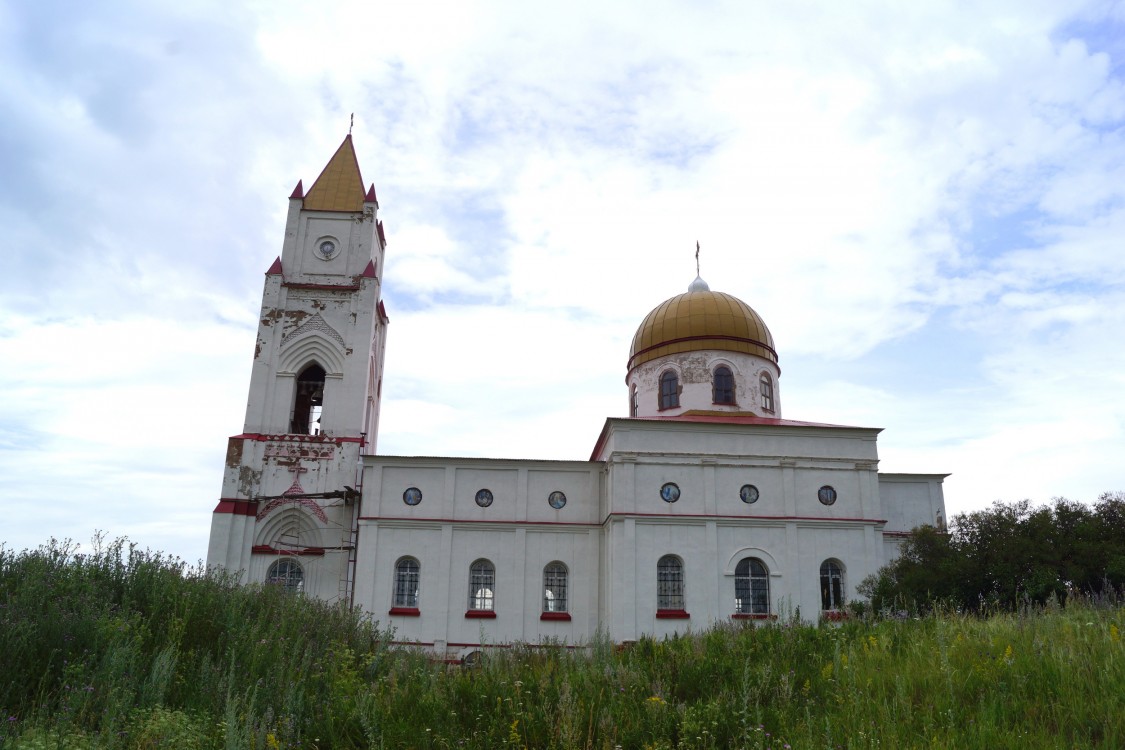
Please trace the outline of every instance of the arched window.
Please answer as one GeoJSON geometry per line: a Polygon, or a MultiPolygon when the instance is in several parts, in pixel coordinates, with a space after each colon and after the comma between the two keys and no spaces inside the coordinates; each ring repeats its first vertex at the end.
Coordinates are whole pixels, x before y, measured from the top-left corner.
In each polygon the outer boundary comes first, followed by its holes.
{"type": "Polygon", "coordinates": [[[716,404],[735,404],[734,382],[732,373],[730,369],[723,365],[716,367],[713,373],[713,402],[716,404]]]}
{"type": "Polygon", "coordinates": [[[568,612],[568,569],[563,563],[556,561],[550,563],[544,568],[543,577],[544,596],[543,603],[543,612],[568,612]]]}
{"type": "Polygon", "coordinates": [[[639,413],[639,398],[636,386],[633,386],[631,390],[630,399],[630,416],[637,417],[639,413]]]}
{"type": "Polygon", "coordinates": [[[306,367],[297,378],[295,399],[291,420],[290,434],[317,435],[321,433],[321,417],[326,372],[322,367],[314,363],[306,367]]]}
{"type": "Polygon", "coordinates": [[[822,610],[837,610],[842,608],[844,604],[844,579],[842,566],[834,560],[827,560],[820,566],[820,582],[821,588],[822,610]]]}
{"type": "Polygon", "coordinates": [[[764,615],[769,615],[769,576],[767,568],[759,558],[743,558],[737,565],[735,571],[735,614],[764,615]]]}
{"type": "Polygon", "coordinates": [[[663,373],[660,378],[660,409],[667,409],[679,407],[679,391],[678,376],[674,371],[668,370],[663,373]]]}
{"type": "Polygon", "coordinates": [[[276,561],[270,565],[266,575],[266,583],[280,586],[289,592],[301,592],[303,588],[303,571],[300,565],[295,561],[287,558],[283,558],[276,561]]]}
{"type": "Polygon", "coordinates": [[[476,561],[471,565],[469,583],[469,601],[468,606],[469,610],[486,611],[494,611],[494,604],[495,569],[491,561],[481,559],[476,561]]]}
{"type": "Polygon", "coordinates": [[[685,610],[683,564],[681,559],[673,555],[665,555],[659,559],[657,568],[658,580],[658,596],[657,609],[662,610],[685,610]]]}
{"type": "Polygon", "coordinates": [[[772,380],[768,373],[763,372],[760,377],[760,383],[761,403],[763,411],[774,412],[774,397],[772,380]]]}
{"type": "Polygon", "coordinates": [[[419,597],[420,565],[416,559],[409,557],[404,557],[397,562],[395,568],[394,591],[393,607],[412,608],[418,608],[419,597]]]}

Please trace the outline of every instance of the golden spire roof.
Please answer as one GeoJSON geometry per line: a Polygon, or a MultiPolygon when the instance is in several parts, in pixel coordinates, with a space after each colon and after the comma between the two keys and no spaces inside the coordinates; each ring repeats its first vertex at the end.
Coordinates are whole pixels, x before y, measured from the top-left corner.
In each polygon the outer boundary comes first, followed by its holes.
{"type": "Polygon", "coordinates": [[[309,210],[354,212],[363,210],[365,195],[362,178],[352,141],[350,132],[304,197],[303,208],[309,210]]]}

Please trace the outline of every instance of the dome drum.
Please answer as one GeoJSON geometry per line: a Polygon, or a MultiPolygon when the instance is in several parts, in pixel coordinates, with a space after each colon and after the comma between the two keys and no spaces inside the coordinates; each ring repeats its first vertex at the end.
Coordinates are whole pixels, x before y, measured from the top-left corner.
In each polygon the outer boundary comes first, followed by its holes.
{"type": "Polygon", "coordinates": [[[780,419],[779,399],[777,387],[779,370],[774,363],[759,356],[715,350],[705,350],[668,355],[634,367],[627,379],[632,406],[629,414],[640,417],[677,416],[687,413],[712,413],[749,414],[780,419]],[[716,374],[720,367],[730,372],[729,390],[726,394],[719,392],[716,374]],[[662,388],[666,372],[675,377],[675,398],[669,402],[667,388],[662,388]],[[763,377],[768,385],[769,393],[763,393],[763,377]]]}

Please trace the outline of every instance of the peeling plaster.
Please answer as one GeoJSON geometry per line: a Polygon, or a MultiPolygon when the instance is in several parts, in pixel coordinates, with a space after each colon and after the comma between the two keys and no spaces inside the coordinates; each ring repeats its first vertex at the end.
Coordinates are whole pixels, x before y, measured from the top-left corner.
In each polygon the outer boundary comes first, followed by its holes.
{"type": "Polygon", "coordinates": [[[244,441],[239,438],[230,438],[228,441],[228,446],[226,458],[226,465],[231,468],[237,468],[242,462],[244,441]]]}
{"type": "Polygon", "coordinates": [[[261,470],[254,470],[250,467],[246,466],[239,467],[238,490],[241,495],[248,497],[253,497],[256,488],[260,485],[262,474],[261,470]]]}

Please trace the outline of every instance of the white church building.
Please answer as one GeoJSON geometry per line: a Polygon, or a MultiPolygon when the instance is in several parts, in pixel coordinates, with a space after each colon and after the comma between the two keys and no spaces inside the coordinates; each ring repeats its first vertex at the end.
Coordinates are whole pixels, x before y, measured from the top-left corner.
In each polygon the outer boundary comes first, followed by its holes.
{"type": "Polygon", "coordinates": [[[290,198],[282,251],[266,275],[243,433],[229,439],[221,497],[213,513],[207,564],[239,573],[245,582],[273,582],[326,600],[346,602],[395,627],[396,638],[456,659],[489,644],[547,641],[581,645],[599,631],[620,642],[742,620],[835,618],[862,579],[892,559],[910,528],[944,520],[943,474],[888,474],[878,472],[877,429],[784,420],[777,349],[765,322],[748,304],[695,278],[685,292],[660,303],[642,319],[625,362],[630,414],[606,419],[587,459],[571,461],[379,455],[376,450],[388,318],[380,298],[386,244],[374,186],[365,190],[350,134],[306,193],[300,181],[290,198]]]}

